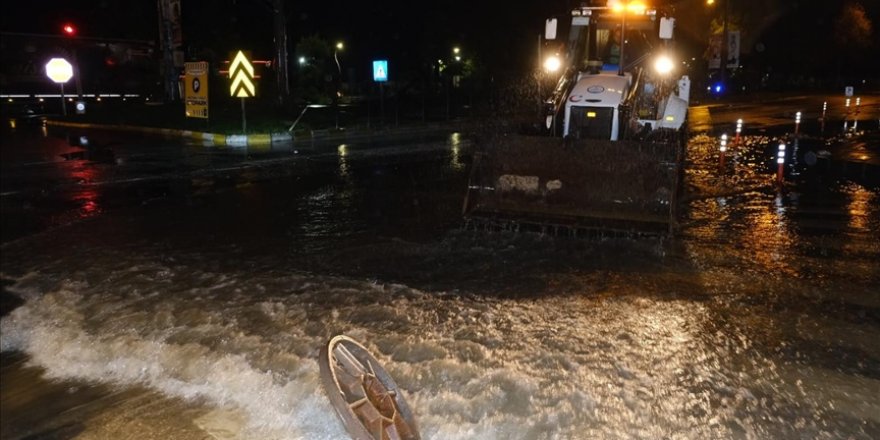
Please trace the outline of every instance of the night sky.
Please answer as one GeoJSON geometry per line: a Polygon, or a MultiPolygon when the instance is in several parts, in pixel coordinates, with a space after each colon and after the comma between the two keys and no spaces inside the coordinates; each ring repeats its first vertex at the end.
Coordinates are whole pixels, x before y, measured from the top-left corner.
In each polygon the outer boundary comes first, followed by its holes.
{"type": "MultiPolygon", "coordinates": [[[[496,70],[518,70],[535,66],[535,44],[546,17],[566,15],[573,2],[566,0],[521,1],[479,0],[452,0],[432,2],[390,1],[290,1],[286,3],[291,52],[302,37],[316,35],[331,41],[343,40],[347,46],[342,59],[353,64],[366,66],[371,58],[387,57],[393,65],[415,64],[449,56],[452,45],[460,45],[467,55],[496,70]]],[[[838,41],[834,39],[835,21],[847,1],[817,0],[731,0],[732,20],[740,20],[743,31],[743,50],[777,69],[799,69],[827,73],[835,67],[871,74],[880,49],[877,27],[880,23],[880,0],[859,0],[873,26],[873,44],[853,50],[844,58],[838,41]]],[[[7,32],[57,33],[64,21],[75,22],[81,36],[155,40],[157,35],[156,2],[151,0],[132,1],[39,0],[30,2],[6,2],[2,16],[2,31],[7,32]]],[[[272,21],[266,0],[183,0],[183,27],[186,43],[192,54],[207,48],[222,54],[241,47],[250,48],[258,56],[269,58],[272,52],[272,21]]],[[[718,17],[721,0],[713,7],[707,7],[704,0],[663,0],[659,6],[674,7],[678,18],[677,39],[687,56],[701,57],[713,17],[718,17]]]]}

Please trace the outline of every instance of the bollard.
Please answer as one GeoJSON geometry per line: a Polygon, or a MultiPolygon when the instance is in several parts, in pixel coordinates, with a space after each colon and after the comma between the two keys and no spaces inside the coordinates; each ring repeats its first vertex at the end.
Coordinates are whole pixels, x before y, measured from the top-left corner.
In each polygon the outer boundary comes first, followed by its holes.
{"type": "Polygon", "coordinates": [[[795,129],[794,134],[797,135],[798,135],[799,131],[799,127],[801,120],[801,116],[802,114],[799,110],[796,114],[795,123],[795,129]]]}
{"type": "Polygon", "coordinates": [[[820,134],[824,135],[825,122],[827,107],[827,101],[824,101],[823,104],[822,111],[822,115],[820,119],[820,134]]]}
{"type": "Polygon", "coordinates": [[[777,172],[777,185],[781,186],[783,182],[784,172],[785,152],[786,146],[784,143],[780,143],[778,147],[777,160],[778,167],[777,172]]]}
{"type": "Polygon", "coordinates": [[[854,120],[853,127],[853,131],[857,131],[857,128],[860,110],[860,97],[857,97],[856,100],[854,114],[853,118],[854,120]]]}
{"type": "Polygon", "coordinates": [[[727,143],[728,137],[726,133],[722,134],[719,149],[720,153],[719,158],[719,167],[723,172],[725,162],[725,158],[727,147],[727,143]]]}
{"type": "Polygon", "coordinates": [[[845,115],[844,120],[843,131],[846,132],[848,128],[848,121],[850,110],[850,105],[851,101],[850,98],[846,98],[845,103],[845,115]]]}
{"type": "Polygon", "coordinates": [[[735,143],[739,144],[740,140],[741,131],[742,131],[743,120],[741,118],[737,120],[736,129],[736,134],[735,143]]]}

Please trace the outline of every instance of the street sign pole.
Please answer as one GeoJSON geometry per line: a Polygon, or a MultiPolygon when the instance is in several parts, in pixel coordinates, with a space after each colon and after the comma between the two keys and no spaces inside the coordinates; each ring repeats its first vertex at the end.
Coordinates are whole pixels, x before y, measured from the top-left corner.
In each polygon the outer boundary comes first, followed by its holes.
{"type": "Polygon", "coordinates": [[[63,85],[73,77],[73,68],[69,62],[62,58],[52,58],[45,66],[47,78],[60,85],[61,93],[62,115],[67,116],[64,90],[63,85]]]}
{"type": "Polygon", "coordinates": [[[242,121],[242,131],[245,135],[246,133],[246,113],[245,98],[241,98],[242,121]]]}
{"type": "Polygon", "coordinates": [[[388,64],[387,60],[373,60],[373,81],[379,83],[380,97],[380,126],[384,128],[385,117],[384,112],[384,82],[388,81],[388,64]]]}
{"type": "Polygon", "coordinates": [[[64,83],[60,83],[61,98],[62,114],[62,115],[66,117],[67,115],[65,99],[64,87],[64,83]]]}

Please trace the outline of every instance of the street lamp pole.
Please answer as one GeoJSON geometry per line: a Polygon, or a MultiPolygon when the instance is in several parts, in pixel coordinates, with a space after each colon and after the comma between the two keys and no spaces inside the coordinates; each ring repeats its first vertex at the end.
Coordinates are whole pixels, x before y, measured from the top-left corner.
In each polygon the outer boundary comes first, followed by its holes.
{"type": "Polygon", "coordinates": [[[337,86],[335,92],[334,100],[335,114],[335,126],[338,131],[339,128],[339,102],[341,85],[342,81],[342,77],[341,66],[338,57],[338,51],[344,49],[344,44],[341,42],[337,42],[335,46],[334,53],[334,59],[336,63],[338,72],[337,86]]]}
{"type": "Polygon", "coordinates": [[[340,42],[336,44],[336,48],[334,51],[334,59],[336,63],[339,75],[340,80],[341,82],[341,66],[338,57],[338,51],[342,49],[344,44],[340,42]]]}
{"type": "Polygon", "coordinates": [[[728,52],[729,42],[729,34],[728,27],[730,7],[730,0],[723,0],[724,4],[722,27],[722,39],[720,57],[720,78],[722,87],[727,88],[727,66],[729,54],[728,52]]]}
{"type": "Polygon", "coordinates": [[[624,73],[624,55],[626,39],[626,10],[625,7],[621,14],[622,16],[622,21],[620,41],[620,46],[619,61],[618,59],[619,66],[618,75],[623,77],[624,73]]]}
{"type": "MultiPolygon", "coordinates": [[[[729,28],[730,0],[723,0],[724,5],[724,9],[722,12],[722,31],[719,57],[720,83],[722,87],[726,87],[727,71],[727,65],[729,54],[729,28]]],[[[710,6],[715,5],[715,0],[706,0],[706,4],[710,6]]]]}

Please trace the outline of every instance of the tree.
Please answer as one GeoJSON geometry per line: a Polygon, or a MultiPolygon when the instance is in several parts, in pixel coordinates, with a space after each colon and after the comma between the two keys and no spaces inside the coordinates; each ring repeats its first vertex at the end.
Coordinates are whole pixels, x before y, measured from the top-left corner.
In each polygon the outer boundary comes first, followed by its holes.
{"type": "Polygon", "coordinates": [[[849,51],[856,51],[867,48],[872,44],[873,26],[871,21],[868,17],[863,6],[857,2],[848,2],[842,9],[840,14],[835,21],[835,28],[834,37],[837,43],[843,46],[849,51]]]}
{"type": "MultiPolygon", "coordinates": [[[[834,21],[834,41],[838,46],[838,57],[837,61],[838,79],[841,79],[844,65],[851,68],[860,66],[866,62],[865,58],[874,58],[869,55],[869,50],[873,44],[873,25],[861,3],[850,1],[844,5],[840,13],[834,21]]],[[[852,69],[848,69],[848,73],[852,74],[852,69]]]]}
{"type": "Polygon", "coordinates": [[[307,102],[315,104],[330,104],[335,93],[333,87],[333,77],[336,72],[336,67],[333,61],[333,53],[330,42],[317,35],[302,38],[296,45],[296,56],[304,61],[299,64],[298,87],[298,96],[307,102]]]}

